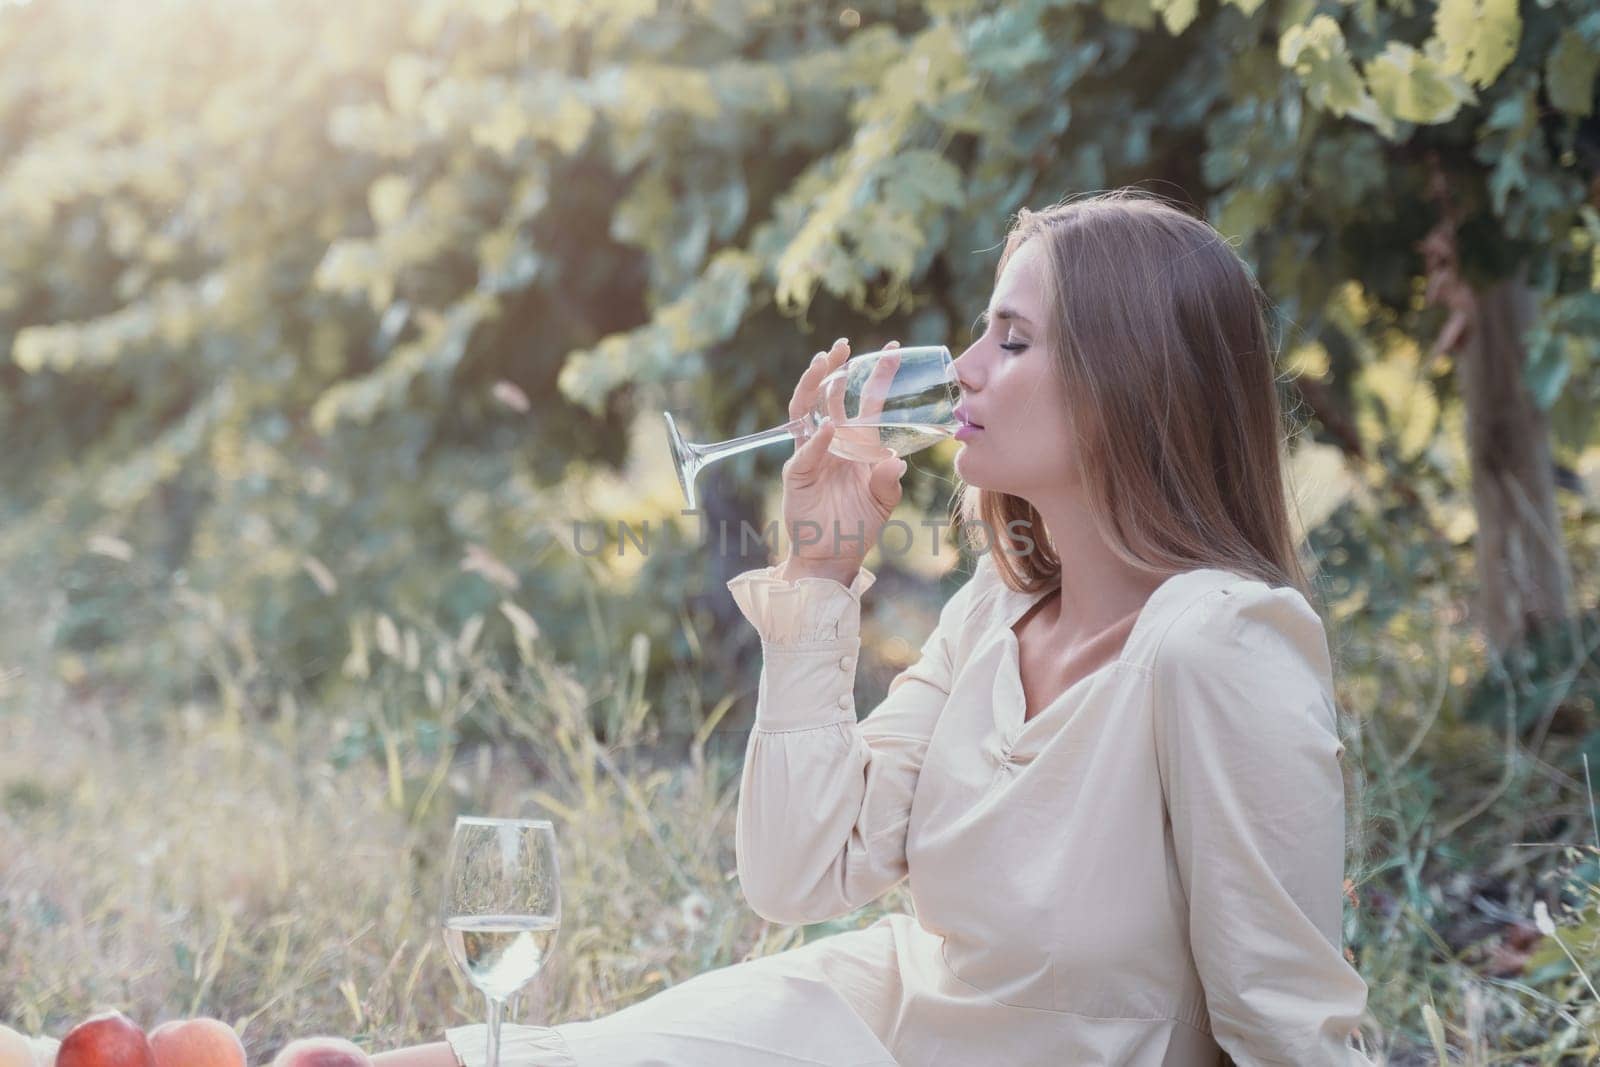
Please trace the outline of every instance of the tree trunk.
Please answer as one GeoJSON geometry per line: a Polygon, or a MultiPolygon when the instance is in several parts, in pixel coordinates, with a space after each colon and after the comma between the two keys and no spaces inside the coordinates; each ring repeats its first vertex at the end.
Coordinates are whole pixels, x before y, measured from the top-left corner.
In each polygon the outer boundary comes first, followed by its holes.
{"type": "Polygon", "coordinates": [[[1455,366],[1466,407],[1468,447],[1477,525],[1477,569],[1480,591],[1479,611],[1482,627],[1495,652],[1504,652],[1524,634],[1532,621],[1556,621],[1566,617],[1567,562],[1555,506],[1553,469],[1548,419],[1522,383],[1527,355],[1523,339],[1535,316],[1535,298],[1525,281],[1525,267],[1516,276],[1475,291],[1475,321],[1462,341],[1455,366]]]}

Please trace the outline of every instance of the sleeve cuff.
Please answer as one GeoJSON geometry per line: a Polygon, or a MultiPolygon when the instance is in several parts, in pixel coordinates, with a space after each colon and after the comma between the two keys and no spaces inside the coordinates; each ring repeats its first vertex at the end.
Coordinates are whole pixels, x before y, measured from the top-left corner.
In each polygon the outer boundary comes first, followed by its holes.
{"type": "Polygon", "coordinates": [[[848,588],[834,579],[810,576],[787,581],[776,576],[777,564],[744,572],[727,581],[727,586],[743,614],[757,630],[764,644],[771,646],[796,646],[860,640],[860,598],[876,581],[874,573],[862,566],[848,588]]]}
{"type": "MultiPolygon", "coordinates": [[[[579,1067],[560,1031],[552,1027],[501,1023],[500,1067],[579,1067]]],[[[487,1026],[482,1023],[446,1029],[445,1038],[463,1067],[485,1067],[487,1060],[487,1026]]]]}

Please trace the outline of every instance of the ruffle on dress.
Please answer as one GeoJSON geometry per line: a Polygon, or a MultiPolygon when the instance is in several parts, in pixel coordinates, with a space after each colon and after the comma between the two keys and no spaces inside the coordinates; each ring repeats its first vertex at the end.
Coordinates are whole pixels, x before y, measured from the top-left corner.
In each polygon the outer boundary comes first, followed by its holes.
{"type": "Polygon", "coordinates": [[[875,573],[862,566],[849,587],[831,578],[806,576],[791,580],[778,578],[779,564],[743,572],[726,583],[740,610],[758,632],[765,646],[796,646],[860,639],[860,598],[876,581],[875,573]]]}

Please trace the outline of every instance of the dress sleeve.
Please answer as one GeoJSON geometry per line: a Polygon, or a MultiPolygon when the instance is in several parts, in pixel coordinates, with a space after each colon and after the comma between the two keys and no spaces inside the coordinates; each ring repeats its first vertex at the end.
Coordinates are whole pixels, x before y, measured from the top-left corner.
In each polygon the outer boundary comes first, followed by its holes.
{"type": "MultiPolygon", "coordinates": [[[[500,1067],[579,1067],[577,1062],[560,1030],[554,1027],[521,1025],[504,1021],[501,1028],[500,1067]]],[[[487,1026],[482,1023],[446,1028],[445,1038],[461,1067],[487,1067],[487,1026]]]]}
{"type": "Polygon", "coordinates": [[[864,567],[849,589],[833,579],[805,577],[786,583],[770,567],[745,572],[727,583],[740,609],[761,635],[763,655],[755,721],[746,749],[736,819],[736,860],[741,886],[751,907],[764,918],[781,923],[819,922],[845,914],[873,900],[906,876],[905,842],[911,802],[927,744],[950,691],[956,633],[964,621],[976,579],[971,579],[949,599],[915,662],[891,679],[884,701],[858,723],[853,693],[860,639],[860,595],[876,579],[864,567]]]}
{"type": "Polygon", "coordinates": [[[1347,1042],[1362,1016],[1368,987],[1341,952],[1345,801],[1328,648],[1321,620],[1299,592],[1242,579],[1202,597],[1174,621],[1161,642],[1153,670],[1156,751],[1181,881],[1187,896],[1190,940],[1217,1042],[1239,1066],[1348,1067],[1371,1063],[1347,1042]]]}

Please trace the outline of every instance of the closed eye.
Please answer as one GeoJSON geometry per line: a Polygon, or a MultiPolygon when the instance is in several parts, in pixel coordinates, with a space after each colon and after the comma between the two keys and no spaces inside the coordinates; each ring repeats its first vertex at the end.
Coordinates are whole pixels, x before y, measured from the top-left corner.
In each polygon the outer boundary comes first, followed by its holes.
{"type": "Polygon", "coordinates": [[[998,346],[1005,350],[1013,352],[1020,352],[1026,349],[1028,345],[1024,343],[1003,343],[998,346]]]}

